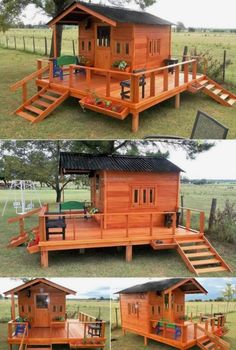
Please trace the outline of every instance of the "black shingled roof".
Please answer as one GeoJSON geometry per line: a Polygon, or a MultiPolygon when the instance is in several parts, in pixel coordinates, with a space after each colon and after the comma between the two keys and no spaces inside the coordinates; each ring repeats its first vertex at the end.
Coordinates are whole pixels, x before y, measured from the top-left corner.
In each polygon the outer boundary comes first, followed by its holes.
{"type": "Polygon", "coordinates": [[[123,171],[148,172],[180,172],[183,170],[168,160],[162,157],[146,156],[138,156],[116,155],[95,155],[79,153],[67,152],[60,152],[60,161],[59,168],[65,172],[63,173],[83,172],[96,171],[100,170],[123,171]]]}
{"type": "MultiPolygon", "coordinates": [[[[87,3],[80,1],[74,1],[70,6],[66,7],[63,11],[53,18],[53,20],[59,16],[67,9],[71,7],[76,3],[79,3],[96,12],[108,18],[117,22],[126,23],[144,24],[151,25],[167,25],[169,26],[174,24],[170,22],[153,15],[147,12],[135,10],[119,7],[103,5],[99,4],[87,3]]],[[[75,20],[75,15],[71,14],[72,18],[69,13],[65,19],[69,21],[70,20],[75,20]]],[[[52,20],[48,21],[48,25],[50,24],[52,20]]]]}
{"type": "MultiPolygon", "coordinates": [[[[138,293],[153,292],[151,291],[157,292],[161,292],[166,290],[178,284],[179,282],[187,280],[183,278],[169,278],[171,279],[167,279],[158,281],[148,282],[144,284],[136,285],[132,287],[122,290],[116,293],[117,294],[129,294],[138,293]]],[[[203,290],[207,293],[207,291],[195,280],[203,290]]],[[[196,289],[196,293],[201,293],[201,291],[199,292],[200,291],[196,289]]],[[[188,292],[186,289],[186,293],[188,292]]]]}

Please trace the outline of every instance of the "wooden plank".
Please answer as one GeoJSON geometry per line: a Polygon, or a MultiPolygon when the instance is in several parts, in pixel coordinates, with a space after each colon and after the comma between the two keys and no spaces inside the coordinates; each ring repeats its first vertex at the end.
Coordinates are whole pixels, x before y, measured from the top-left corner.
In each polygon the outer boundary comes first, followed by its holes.
{"type": "Polygon", "coordinates": [[[223,90],[218,88],[214,90],[213,89],[213,93],[217,95],[223,90]]]}
{"type": "Polygon", "coordinates": [[[184,83],[188,83],[189,79],[189,65],[188,64],[184,64],[184,83]]]}
{"type": "Polygon", "coordinates": [[[163,91],[168,91],[169,89],[169,70],[167,67],[163,72],[163,91]]]}
{"type": "Polygon", "coordinates": [[[215,88],[215,84],[208,84],[208,86],[207,84],[205,88],[209,90],[211,90],[214,86],[215,88]]]}
{"type": "Polygon", "coordinates": [[[153,97],[154,97],[156,92],[155,77],[155,72],[152,72],[150,76],[150,96],[153,97]]]}
{"type": "Polygon", "coordinates": [[[23,111],[18,111],[17,114],[18,115],[31,122],[33,122],[35,119],[35,117],[23,111]]]}
{"type": "Polygon", "coordinates": [[[229,99],[227,102],[231,105],[233,105],[236,101],[236,99],[229,99]]]}
{"type": "Polygon", "coordinates": [[[38,115],[42,113],[44,111],[32,105],[26,105],[24,108],[38,115]]]}
{"type": "Polygon", "coordinates": [[[208,256],[214,256],[214,253],[210,251],[206,252],[202,252],[194,253],[189,253],[185,255],[189,258],[201,257],[208,256]]]}
{"type": "Polygon", "coordinates": [[[197,265],[204,265],[213,264],[220,263],[219,260],[214,258],[214,259],[197,260],[191,260],[191,262],[194,266],[197,265]]]}
{"type": "Polygon", "coordinates": [[[132,245],[127,245],[126,248],[126,262],[131,262],[132,260],[132,248],[133,250],[132,245]]]}
{"type": "Polygon", "coordinates": [[[203,80],[198,83],[203,86],[204,85],[209,82],[207,81],[209,80],[203,80]]]}
{"type": "Polygon", "coordinates": [[[34,101],[34,103],[40,106],[42,106],[46,108],[47,108],[51,105],[50,104],[42,100],[38,99],[39,100],[34,101]]]}
{"type": "Polygon", "coordinates": [[[215,272],[225,271],[228,270],[224,267],[220,266],[216,267],[212,267],[204,268],[201,269],[201,268],[196,269],[196,270],[198,274],[202,273],[215,272]]]}
{"type": "Polygon", "coordinates": [[[229,94],[223,94],[219,96],[221,97],[220,98],[224,100],[229,97],[229,94]]]}
{"type": "Polygon", "coordinates": [[[180,67],[178,65],[175,69],[175,83],[174,81],[175,87],[178,87],[180,83],[180,79],[179,75],[180,71],[180,67]]]}
{"type": "Polygon", "coordinates": [[[41,97],[51,101],[55,101],[58,99],[56,97],[46,94],[48,93],[42,94],[40,92],[39,96],[41,96],[41,97]]]}
{"type": "Polygon", "coordinates": [[[210,249],[209,248],[206,244],[203,244],[201,245],[185,246],[187,247],[183,246],[182,247],[181,246],[182,250],[186,251],[191,250],[206,249],[210,249]]]}

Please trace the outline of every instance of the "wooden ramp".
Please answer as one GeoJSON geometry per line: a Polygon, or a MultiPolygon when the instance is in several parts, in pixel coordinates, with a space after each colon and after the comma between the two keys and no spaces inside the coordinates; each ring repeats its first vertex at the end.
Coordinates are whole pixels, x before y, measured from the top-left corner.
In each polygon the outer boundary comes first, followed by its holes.
{"type": "Polygon", "coordinates": [[[225,271],[231,271],[230,267],[227,264],[212,246],[208,240],[206,239],[204,235],[200,235],[199,238],[190,238],[186,239],[179,237],[175,239],[178,245],[177,249],[184,262],[185,262],[189,269],[191,271],[197,275],[207,273],[225,271]]]}
{"type": "Polygon", "coordinates": [[[37,123],[41,121],[46,117],[56,108],[63,102],[67,99],[69,95],[68,91],[65,92],[59,91],[54,88],[53,89],[49,87],[45,87],[37,93],[21,105],[15,112],[15,114],[33,123],[37,123]]]}
{"type": "Polygon", "coordinates": [[[19,246],[25,243],[28,239],[28,234],[26,232],[23,234],[21,234],[17,236],[12,238],[7,246],[9,248],[14,248],[19,246]]]}
{"type": "Polygon", "coordinates": [[[224,106],[232,107],[236,102],[236,95],[224,88],[222,86],[211,79],[207,77],[205,79],[198,83],[202,86],[202,91],[218,102],[224,106]]]}

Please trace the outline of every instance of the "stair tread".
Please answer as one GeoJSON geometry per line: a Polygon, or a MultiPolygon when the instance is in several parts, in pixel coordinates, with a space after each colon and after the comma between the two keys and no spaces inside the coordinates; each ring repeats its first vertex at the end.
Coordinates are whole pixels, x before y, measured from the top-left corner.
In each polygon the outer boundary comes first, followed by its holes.
{"type": "Polygon", "coordinates": [[[58,98],[47,94],[47,93],[43,94],[41,95],[40,93],[40,96],[44,98],[52,101],[56,101],[58,98]]]}
{"type": "Polygon", "coordinates": [[[213,344],[215,343],[211,342],[206,345],[203,346],[207,349],[207,350],[211,348],[211,347],[215,345],[213,344]]]}
{"type": "Polygon", "coordinates": [[[32,121],[31,122],[35,120],[35,117],[21,110],[16,113],[16,114],[28,120],[28,121],[32,121]]]}
{"type": "Polygon", "coordinates": [[[213,93],[217,95],[223,90],[221,89],[217,89],[213,90],[213,93]]]}
{"type": "Polygon", "coordinates": [[[34,101],[34,103],[41,106],[46,107],[46,108],[50,106],[50,104],[42,100],[38,99],[39,100],[34,101]]]}
{"type": "Polygon", "coordinates": [[[199,245],[185,246],[180,248],[185,251],[190,250],[205,249],[209,249],[209,246],[205,244],[201,244],[203,245],[199,245]]]}
{"type": "Polygon", "coordinates": [[[53,93],[58,95],[62,95],[64,93],[56,90],[51,89],[47,89],[47,92],[53,93]]]}
{"type": "Polygon", "coordinates": [[[224,267],[222,266],[218,266],[216,267],[200,268],[195,269],[198,274],[201,273],[214,272],[220,271],[224,271],[228,270],[224,267]]]}
{"type": "Polygon", "coordinates": [[[32,112],[37,114],[38,115],[42,113],[44,111],[32,105],[27,105],[25,106],[24,107],[24,108],[32,112]]]}
{"type": "Polygon", "coordinates": [[[207,86],[206,84],[206,89],[211,90],[214,86],[215,88],[215,84],[208,84],[207,86]]]}
{"type": "Polygon", "coordinates": [[[228,97],[229,97],[229,94],[225,93],[225,94],[220,95],[220,98],[224,100],[228,97]]]}
{"type": "Polygon", "coordinates": [[[212,256],[216,255],[212,252],[210,251],[206,252],[202,252],[194,253],[189,253],[185,255],[189,258],[194,257],[212,256]]]}
{"type": "Polygon", "coordinates": [[[231,105],[233,105],[236,101],[236,99],[231,98],[231,100],[230,98],[227,102],[231,105]]]}
{"type": "Polygon", "coordinates": [[[203,80],[199,82],[200,85],[204,85],[209,82],[208,81],[208,80],[203,80]]]}
{"type": "Polygon", "coordinates": [[[203,265],[214,264],[219,263],[221,262],[217,259],[213,258],[212,259],[208,259],[196,260],[190,260],[192,265],[203,265]]]}
{"type": "Polygon", "coordinates": [[[182,240],[177,242],[180,244],[184,244],[191,243],[189,244],[195,243],[199,243],[204,242],[204,239],[194,239],[192,240],[182,240]]]}

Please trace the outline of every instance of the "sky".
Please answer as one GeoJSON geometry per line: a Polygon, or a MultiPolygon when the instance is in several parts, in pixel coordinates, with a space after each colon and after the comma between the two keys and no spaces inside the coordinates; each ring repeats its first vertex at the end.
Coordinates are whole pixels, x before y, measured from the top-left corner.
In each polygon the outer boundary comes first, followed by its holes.
{"type": "MultiPolygon", "coordinates": [[[[174,23],[180,21],[184,23],[186,27],[192,26],[195,27],[230,28],[236,28],[236,19],[235,15],[236,9],[236,0],[225,0],[223,4],[221,0],[197,0],[199,1],[191,0],[157,0],[157,3],[151,7],[149,7],[147,11],[159,17],[161,17],[174,23]]],[[[23,19],[25,23],[36,24],[40,21],[47,22],[48,18],[32,5],[29,5],[24,13],[23,19]]],[[[128,7],[135,8],[131,3],[128,7]]],[[[97,3],[101,0],[92,0],[97,3]]],[[[107,0],[102,0],[103,3],[107,3],[107,0]]]]}
{"type": "MultiPolygon", "coordinates": [[[[72,298],[83,299],[94,297],[98,298],[102,297],[109,298],[109,297],[116,298],[115,293],[123,289],[139,284],[145,283],[151,281],[157,281],[164,278],[53,278],[48,280],[50,280],[60,285],[64,286],[77,292],[76,296],[68,296],[68,299],[72,298]]],[[[197,278],[197,281],[208,291],[208,295],[200,294],[193,294],[186,297],[186,300],[197,298],[201,298],[204,300],[210,299],[222,296],[222,291],[227,283],[230,283],[236,286],[236,278],[226,277],[228,278],[197,278]]],[[[16,287],[23,283],[20,279],[14,278],[0,278],[0,294],[2,294],[6,291],[16,287]]]]}
{"type": "Polygon", "coordinates": [[[233,161],[235,159],[236,151],[236,140],[224,140],[222,141],[216,141],[214,147],[208,151],[198,155],[195,160],[187,160],[186,157],[185,152],[181,150],[171,150],[169,160],[170,160],[177,165],[186,172],[183,175],[191,179],[232,179],[236,180],[236,168],[233,161]]]}

